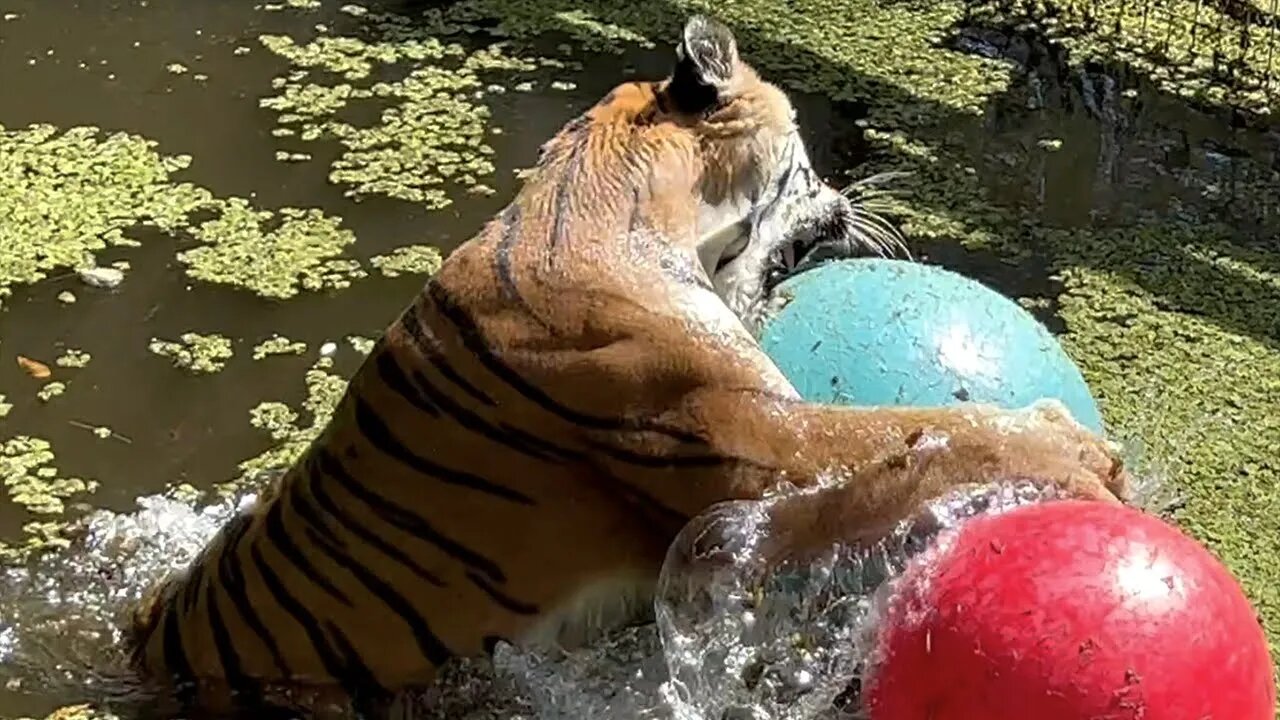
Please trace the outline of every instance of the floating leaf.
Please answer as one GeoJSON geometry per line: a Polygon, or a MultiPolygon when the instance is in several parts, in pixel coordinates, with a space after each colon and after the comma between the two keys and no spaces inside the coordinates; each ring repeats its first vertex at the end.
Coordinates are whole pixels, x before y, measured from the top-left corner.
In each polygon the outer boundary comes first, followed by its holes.
{"type": "Polygon", "coordinates": [[[17,363],[27,374],[36,379],[44,380],[52,376],[52,372],[48,365],[21,355],[17,356],[17,363]]]}

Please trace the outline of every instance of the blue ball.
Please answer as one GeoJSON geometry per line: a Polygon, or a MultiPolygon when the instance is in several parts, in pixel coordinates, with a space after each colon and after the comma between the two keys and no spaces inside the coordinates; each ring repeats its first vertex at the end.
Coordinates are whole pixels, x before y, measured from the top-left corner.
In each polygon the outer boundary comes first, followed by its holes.
{"type": "Polygon", "coordinates": [[[831,262],[788,279],[777,289],[790,299],[785,307],[766,321],[759,337],[762,347],[807,400],[840,404],[868,406],[898,405],[947,406],[969,401],[1020,409],[1044,397],[1059,399],[1083,425],[1102,433],[1104,425],[1096,403],[1079,370],[1047,328],[1017,303],[972,279],[935,266],[888,259],[857,259],[831,262]]]}

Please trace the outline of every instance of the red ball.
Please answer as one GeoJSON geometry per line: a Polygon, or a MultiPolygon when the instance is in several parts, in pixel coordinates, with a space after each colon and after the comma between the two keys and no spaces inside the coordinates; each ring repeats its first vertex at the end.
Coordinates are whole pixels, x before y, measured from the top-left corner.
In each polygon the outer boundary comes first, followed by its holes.
{"type": "Polygon", "coordinates": [[[1160,519],[1129,507],[1071,500],[1047,502],[970,520],[949,540],[915,558],[901,577],[881,623],[862,698],[874,720],[1275,720],[1275,684],[1266,639],[1254,611],[1234,576],[1202,545],[1160,519]]]}

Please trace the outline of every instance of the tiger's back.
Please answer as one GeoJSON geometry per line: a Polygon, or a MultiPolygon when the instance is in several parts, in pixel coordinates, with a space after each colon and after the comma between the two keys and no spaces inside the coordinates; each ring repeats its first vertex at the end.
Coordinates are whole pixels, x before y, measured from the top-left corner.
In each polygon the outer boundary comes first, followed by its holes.
{"type": "Polygon", "coordinates": [[[689,518],[721,499],[757,497],[780,478],[808,486],[833,473],[860,479],[822,493],[788,519],[792,537],[815,543],[901,517],[917,502],[955,484],[1020,472],[1102,495],[1103,482],[1118,488],[1122,476],[1108,448],[1066,419],[1046,416],[1033,433],[1008,435],[994,409],[884,409],[870,412],[805,404],[754,342],[725,297],[757,296],[764,267],[779,244],[820,233],[840,234],[854,208],[812,173],[786,97],[740,61],[728,30],[701,17],[690,20],[672,78],[621,85],[547,143],[533,175],[507,208],[450,257],[382,337],[354,377],[323,433],[269,493],[221,532],[187,572],[168,582],[135,626],[135,663],[148,677],[177,680],[179,706],[211,713],[272,705],[324,714],[385,707],[398,691],[421,686],[452,656],[484,654],[496,642],[576,644],[647,613],[649,593],[670,540],[689,518]],[[955,453],[923,457],[911,445],[924,428],[951,434],[955,453]]]}

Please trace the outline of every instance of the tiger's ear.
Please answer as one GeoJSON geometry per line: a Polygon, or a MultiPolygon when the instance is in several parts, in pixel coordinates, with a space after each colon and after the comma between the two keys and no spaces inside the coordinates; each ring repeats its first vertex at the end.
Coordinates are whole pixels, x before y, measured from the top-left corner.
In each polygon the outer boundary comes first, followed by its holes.
{"type": "Polygon", "coordinates": [[[668,95],[682,113],[696,114],[706,111],[717,103],[733,81],[739,62],[736,40],[728,27],[705,16],[695,15],[688,20],[683,31],[683,39],[677,50],[677,62],[668,87],[668,95]]]}

